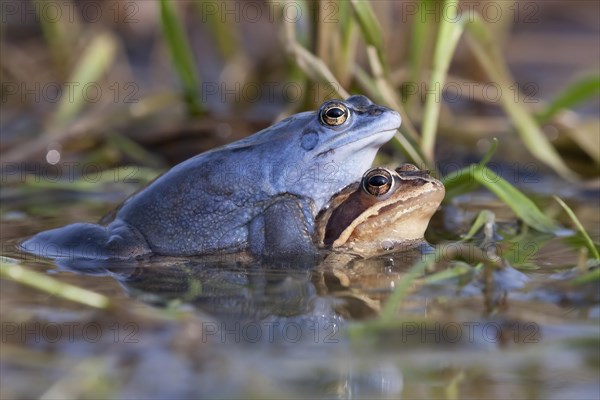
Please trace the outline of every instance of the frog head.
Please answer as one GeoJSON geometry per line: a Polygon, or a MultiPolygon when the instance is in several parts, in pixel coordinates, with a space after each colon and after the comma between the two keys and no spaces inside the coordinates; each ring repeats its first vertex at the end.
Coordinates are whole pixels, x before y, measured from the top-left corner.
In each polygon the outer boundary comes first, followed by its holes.
{"type": "Polygon", "coordinates": [[[286,193],[313,200],[317,212],[327,203],[332,195],[351,183],[359,179],[364,171],[370,167],[380,146],[390,140],[400,126],[401,118],[397,112],[385,107],[372,103],[366,96],[356,95],[344,100],[328,100],[316,111],[297,114],[254,136],[251,145],[262,154],[260,158],[269,162],[270,183],[273,193],[286,193]]]}
{"type": "Polygon", "coordinates": [[[443,200],[445,192],[444,185],[426,171],[420,170],[412,164],[405,163],[394,170],[380,167],[369,169],[360,181],[346,187],[332,198],[329,204],[317,217],[315,239],[322,246],[337,250],[346,250],[365,257],[376,255],[391,250],[395,251],[413,247],[423,242],[424,233],[431,218],[443,200]]]}

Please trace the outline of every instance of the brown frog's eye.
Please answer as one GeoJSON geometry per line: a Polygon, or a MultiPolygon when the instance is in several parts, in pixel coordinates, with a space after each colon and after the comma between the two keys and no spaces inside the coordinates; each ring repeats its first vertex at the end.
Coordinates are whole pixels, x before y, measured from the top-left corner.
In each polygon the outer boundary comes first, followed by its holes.
{"type": "Polygon", "coordinates": [[[378,197],[384,195],[390,191],[394,184],[394,180],[391,174],[388,170],[381,168],[376,168],[366,173],[362,180],[362,185],[364,190],[368,193],[374,196],[378,197]]]}
{"type": "Polygon", "coordinates": [[[348,118],[349,114],[349,110],[344,104],[340,103],[332,103],[323,107],[320,114],[321,121],[326,125],[331,126],[338,126],[344,123],[348,118]]]}

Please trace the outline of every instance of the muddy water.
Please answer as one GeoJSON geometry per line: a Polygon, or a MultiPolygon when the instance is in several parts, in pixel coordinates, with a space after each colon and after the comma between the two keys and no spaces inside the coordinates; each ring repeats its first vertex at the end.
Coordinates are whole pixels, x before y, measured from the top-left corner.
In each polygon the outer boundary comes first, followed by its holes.
{"type": "MultiPolygon", "coordinates": [[[[35,271],[45,272],[58,279],[109,296],[119,306],[110,310],[96,310],[2,279],[0,301],[2,316],[2,398],[23,398],[238,397],[283,398],[318,397],[347,398],[599,398],[600,295],[598,283],[574,286],[568,280],[577,274],[580,241],[577,236],[551,237],[524,230],[501,205],[494,209],[502,239],[496,243],[497,254],[503,259],[502,268],[476,267],[467,252],[462,257],[472,264],[450,279],[417,279],[396,312],[394,323],[378,330],[359,324],[377,317],[397,282],[406,275],[407,268],[422,256],[418,253],[403,253],[370,260],[355,260],[345,265],[312,266],[252,264],[229,258],[185,259],[152,257],[131,263],[55,263],[18,253],[13,246],[21,238],[46,228],[80,220],[95,221],[109,206],[80,199],[67,202],[62,194],[53,201],[9,203],[3,210],[2,233],[3,255],[35,271]]],[[[433,243],[452,243],[477,207],[445,206],[436,216],[427,235],[433,243]]],[[[595,238],[600,237],[597,203],[592,201],[573,204],[595,238]]],[[[427,277],[449,266],[441,261],[427,273],[427,277]]],[[[475,241],[464,248],[477,249],[475,241]]]]}

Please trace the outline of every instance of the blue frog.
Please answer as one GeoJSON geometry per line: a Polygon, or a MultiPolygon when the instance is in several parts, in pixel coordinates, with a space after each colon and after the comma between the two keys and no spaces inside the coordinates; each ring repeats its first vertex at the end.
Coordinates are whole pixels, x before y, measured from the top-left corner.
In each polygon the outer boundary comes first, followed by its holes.
{"type": "Polygon", "coordinates": [[[245,252],[254,257],[285,257],[313,252],[315,245],[313,239],[315,217],[335,193],[361,177],[370,166],[380,146],[391,139],[402,122],[398,112],[373,103],[365,96],[356,95],[344,100],[328,100],[316,111],[296,114],[244,139],[200,154],[179,164],[124,201],[116,210],[98,224],[77,223],[39,233],[20,245],[26,251],[50,258],[129,259],[150,254],[177,256],[210,255],[221,253],[245,252]]]}

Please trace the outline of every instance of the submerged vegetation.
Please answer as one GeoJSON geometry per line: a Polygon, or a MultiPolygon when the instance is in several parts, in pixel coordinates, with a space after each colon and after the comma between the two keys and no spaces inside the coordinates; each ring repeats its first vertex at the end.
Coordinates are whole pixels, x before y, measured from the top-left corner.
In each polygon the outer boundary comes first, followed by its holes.
{"type": "MultiPolygon", "coordinates": [[[[551,248],[557,236],[576,256],[554,264],[550,271],[560,275],[549,284],[524,283],[519,289],[558,303],[596,305],[600,272],[598,208],[590,221],[578,216],[573,203],[598,200],[600,176],[600,116],[597,112],[600,87],[597,65],[577,64],[577,74],[561,80],[551,71],[540,70],[540,84],[526,80],[536,74],[514,72],[515,52],[507,52],[511,36],[542,22],[541,3],[493,2],[495,14],[485,7],[467,8],[457,0],[400,2],[339,1],[223,2],[161,0],[156,2],[98,2],[103,18],[91,23],[80,4],[71,18],[55,19],[41,0],[30,3],[37,16],[24,27],[34,38],[23,52],[18,49],[21,14],[9,15],[3,23],[3,146],[3,224],[21,210],[45,218],[53,212],[45,202],[45,193],[69,193],[83,202],[114,201],[137,189],[171,165],[209,148],[235,140],[288,115],[316,107],[325,99],[360,93],[401,113],[403,123],[392,144],[381,152],[377,163],[395,165],[404,159],[436,172],[446,187],[445,206],[458,209],[483,191],[503,204],[474,206],[462,215],[461,225],[429,237],[435,248],[421,259],[405,264],[381,297],[379,287],[365,304],[377,303],[377,317],[351,324],[343,333],[357,344],[399,333],[407,321],[422,321],[402,307],[409,307],[411,294],[425,291],[442,304],[453,295],[435,295],[438,285],[445,284],[457,299],[464,290],[481,289],[485,318],[495,318],[504,307],[509,285],[501,276],[545,269],[541,248],[551,248]],[[42,91],[42,101],[30,101],[22,90],[40,84],[55,96],[42,91]],[[510,222],[496,216],[495,209],[510,209],[510,222]],[[539,190],[542,181],[566,190],[539,190]],[[32,195],[43,200],[33,205],[22,199],[32,195]],[[553,87],[542,90],[549,79],[553,87]]],[[[211,283],[226,293],[239,289],[238,280],[227,277],[215,282],[189,281],[189,294],[169,303],[165,310],[127,311],[108,296],[33,270],[9,249],[0,266],[2,279],[115,316],[167,321],[177,334],[166,342],[183,354],[198,341],[199,322],[180,304],[209,291],[211,283]]],[[[466,367],[444,375],[444,398],[458,398],[466,367]]],[[[355,288],[334,275],[328,277],[348,298],[357,294],[355,288]]],[[[108,270],[130,293],[137,293],[117,271],[108,270]]],[[[536,69],[535,55],[519,59],[530,69],[536,69]]],[[[262,386],[251,395],[278,397],[262,386]]],[[[118,397],[100,383],[92,391],[118,397]]],[[[45,394],[59,392],[74,382],[63,382],[45,394]]],[[[12,245],[22,232],[8,234],[12,245]]]]}

